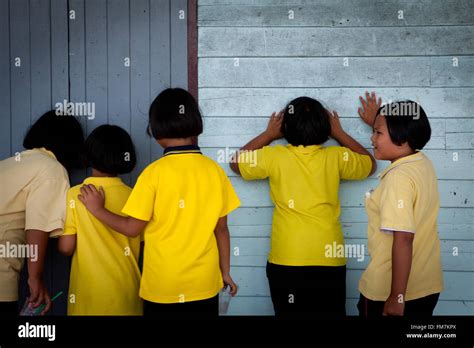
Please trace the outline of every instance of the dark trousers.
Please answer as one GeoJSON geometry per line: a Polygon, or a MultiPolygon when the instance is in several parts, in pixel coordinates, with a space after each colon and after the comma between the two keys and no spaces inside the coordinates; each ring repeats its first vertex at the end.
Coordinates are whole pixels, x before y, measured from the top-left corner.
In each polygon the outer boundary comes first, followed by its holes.
{"type": "Polygon", "coordinates": [[[286,266],[274,264],[267,262],[267,277],[269,282],[270,292],[276,317],[303,318],[314,318],[341,317],[345,316],[346,280],[346,266],[286,266]]]}
{"type": "Polygon", "coordinates": [[[218,318],[219,312],[219,307],[218,294],[214,297],[203,300],[169,304],[165,303],[156,303],[144,300],[144,316],[155,317],[166,319],[174,318],[175,319],[187,319],[218,318]]]}
{"type": "MultiPolygon", "coordinates": [[[[405,302],[404,316],[411,317],[428,317],[432,316],[437,303],[439,297],[439,293],[421,298],[405,302]]],[[[366,298],[360,293],[360,298],[357,305],[359,312],[359,316],[364,317],[378,317],[382,316],[385,301],[374,301],[366,298]]]]}
{"type": "Polygon", "coordinates": [[[18,316],[19,314],[18,306],[18,302],[16,301],[14,302],[0,302],[0,318],[5,318],[18,316]]]}

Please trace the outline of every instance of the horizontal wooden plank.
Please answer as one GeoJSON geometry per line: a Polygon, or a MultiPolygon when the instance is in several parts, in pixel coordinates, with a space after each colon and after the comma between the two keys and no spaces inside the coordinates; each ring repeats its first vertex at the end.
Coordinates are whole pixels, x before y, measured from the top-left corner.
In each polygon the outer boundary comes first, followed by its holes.
{"type": "MultiPolygon", "coordinates": [[[[449,226],[452,226],[452,230],[453,238],[458,239],[470,239],[465,237],[466,225],[474,225],[474,208],[451,208],[441,207],[438,216],[438,222],[440,231],[445,230],[449,232],[449,226]]],[[[230,230],[235,232],[234,228],[238,227],[242,228],[246,227],[251,228],[255,227],[257,228],[261,225],[271,225],[272,221],[273,207],[240,207],[229,215],[229,226],[235,226],[230,230]]],[[[367,215],[364,207],[341,207],[341,221],[343,224],[367,223],[367,215]]]]}
{"type": "Polygon", "coordinates": [[[449,133],[453,133],[474,132],[474,118],[467,118],[461,119],[457,118],[455,119],[447,119],[445,120],[446,124],[446,132],[449,133]]]}
{"type": "Polygon", "coordinates": [[[420,1],[402,0],[380,1],[375,7],[372,0],[288,0],[284,1],[278,0],[231,0],[199,1],[198,26],[269,26],[273,27],[284,26],[325,26],[329,27],[350,26],[401,26],[474,24],[473,12],[474,8],[472,1],[466,0],[428,0],[420,1]],[[403,18],[399,16],[399,10],[403,10],[403,18]]]}
{"type": "Polygon", "coordinates": [[[430,67],[431,73],[431,81],[430,85],[438,87],[444,86],[455,87],[474,86],[474,57],[431,57],[430,67]]]}
{"type": "MultiPolygon", "coordinates": [[[[474,179],[474,150],[454,150],[450,151],[440,150],[431,150],[428,145],[426,151],[424,148],[423,152],[432,162],[435,168],[436,174],[438,179],[455,179],[470,180],[474,179]]],[[[230,162],[232,155],[240,147],[232,147],[228,148],[218,147],[213,148],[202,148],[203,153],[220,164],[228,176],[238,176],[230,168],[228,164],[230,162]]],[[[389,166],[390,162],[377,160],[377,168],[375,176],[380,173],[389,166]]],[[[369,149],[371,149],[365,138],[355,138],[369,149]]],[[[247,141],[247,136],[241,135],[240,146],[243,146],[247,141]]],[[[249,141],[253,136],[248,136],[249,141]]],[[[333,140],[330,144],[336,144],[333,140]]],[[[206,143],[205,139],[202,143],[206,143]]]]}
{"type": "Polygon", "coordinates": [[[198,49],[198,57],[297,57],[338,56],[342,57],[359,56],[429,56],[452,55],[469,55],[474,53],[474,26],[445,26],[441,27],[387,27],[333,28],[280,28],[200,27],[198,31],[199,38],[198,49]]]}
{"type": "MultiPolygon", "coordinates": [[[[236,266],[231,268],[231,274],[234,280],[239,286],[239,296],[269,296],[269,290],[265,267],[242,267],[236,266]]],[[[474,272],[454,272],[444,271],[443,275],[444,279],[444,290],[440,296],[440,300],[453,300],[474,301],[474,294],[471,290],[474,282],[474,272]]],[[[346,278],[346,296],[349,298],[359,298],[359,293],[357,289],[359,280],[362,274],[363,270],[348,270],[346,278]]]]}
{"type": "MultiPolygon", "coordinates": [[[[394,57],[344,58],[237,58],[200,58],[199,63],[199,87],[206,87],[373,87],[430,86],[430,67],[431,61],[429,57],[394,57]]],[[[436,80],[438,86],[450,86],[450,78],[443,79],[436,80]]],[[[460,65],[456,71],[463,70],[457,74],[468,72],[464,65],[460,65]]],[[[471,86],[474,84],[467,81],[473,77],[466,77],[463,85],[471,86]]],[[[442,69],[442,63],[435,66],[442,69]]]]}
{"type": "MultiPolygon", "coordinates": [[[[337,110],[340,116],[358,117],[357,110],[360,106],[359,96],[364,95],[367,89],[363,88],[199,88],[199,95],[200,104],[204,116],[223,117],[248,117],[263,116],[268,117],[271,113],[282,109],[293,99],[302,96],[308,96],[316,99],[332,110],[337,110]]],[[[409,87],[395,88],[381,88],[372,89],[383,98],[384,103],[395,100],[410,99],[420,103],[429,118],[472,118],[472,110],[474,110],[474,88],[413,88],[409,87]]]]}
{"type": "MultiPolygon", "coordinates": [[[[472,190],[472,181],[464,180],[439,180],[438,184],[440,196],[440,205],[443,207],[474,207],[474,193],[472,190]]],[[[242,207],[257,207],[272,206],[270,199],[268,185],[267,181],[257,180],[259,181],[245,181],[239,177],[231,177],[230,180],[241,201],[242,207]]],[[[365,193],[378,186],[378,179],[372,178],[363,181],[343,181],[340,186],[339,198],[342,206],[349,206],[351,207],[364,206],[365,193]]]]}
{"type": "MultiPolygon", "coordinates": [[[[273,316],[274,312],[271,297],[267,296],[240,296],[238,295],[230,300],[228,311],[226,315],[235,315],[233,316],[248,315],[273,316]]],[[[465,301],[439,300],[434,311],[434,315],[474,315],[474,301],[465,301]]],[[[349,316],[358,316],[358,311],[357,306],[358,298],[348,298],[346,301],[346,314],[349,316]]]]}
{"type": "MultiPolygon", "coordinates": [[[[262,267],[266,265],[268,253],[270,249],[270,237],[232,237],[231,239],[231,265],[236,266],[258,266],[262,267]]],[[[441,240],[440,244],[443,267],[443,271],[474,271],[474,241],[465,241],[441,240]]],[[[352,245],[356,247],[356,254],[347,256],[347,268],[362,270],[366,269],[370,260],[366,238],[355,238],[345,238],[346,245],[352,245]]],[[[471,224],[469,231],[472,236],[473,227],[471,224]]],[[[265,231],[271,230],[267,225],[265,231]]],[[[345,235],[348,231],[345,228],[345,235]]]]}
{"type": "Polygon", "coordinates": [[[474,132],[470,132],[472,133],[447,133],[446,136],[446,148],[449,149],[473,149],[474,147],[474,132]]]}

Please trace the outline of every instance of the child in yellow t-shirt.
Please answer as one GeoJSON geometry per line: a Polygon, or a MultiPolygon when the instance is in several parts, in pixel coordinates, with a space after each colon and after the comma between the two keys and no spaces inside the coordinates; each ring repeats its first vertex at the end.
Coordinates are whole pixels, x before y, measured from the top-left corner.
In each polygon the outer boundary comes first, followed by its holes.
{"type": "Polygon", "coordinates": [[[431,316],[443,287],[443,280],[437,224],[437,217],[439,209],[439,197],[436,175],[431,161],[420,151],[430,139],[431,129],[427,116],[420,105],[410,100],[391,103],[381,106],[381,98],[377,103],[375,93],[366,93],[366,100],[361,97],[362,107],[359,111],[362,120],[373,128],[372,142],[376,159],[392,161],[390,165],[380,174],[380,185],[366,198],[366,209],[368,216],[368,244],[371,261],[359,281],[360,300],[357,307],[361,316],[375,317],[385,315],[402,316],[431,316]]]}
{"type": "MultiPolygon", "coordinates": [[[[64,234],[60,237],[58,245],[60,251],[66,255],[73,255],[71,269],[68,300],[68,315],[143,315],[143,305],[138,293],[140,278],[138,262],[140,250],[140,237],[128,237],[118,233],[95,218],[77,199],[81,185],[70,188],[67,194],[67,208],[64,234]]],[[[129,134],[119,126],[101,125],[90,134],[85,143],[85,157],[88,166],[92,167],[92,175],[83,181],[83,185],[92,184],[102,187],[107,194],[106,207],[113,212],[119,214],[130,194],[131,190],[117,175],[131,172],[135,166],[136,158],[134,147],[129,134]]]]}
{"type": "Polygon", "coordinates": [[[148,130],[164,149],[164,157],[150,164],[141,174],[122,212],[128,217],[118,216],[104,207],[104,193],[91,185],[84,185],[79,198],[95,217],[126,236],[138,236],[143,229],[145,239],[143,270],[140,288],[140,297],[144,299],[144,314],[165,317],[216,317],[218,313],[218,294],[225,284],[231,287],[231,296],[237,294],[237,287],[230,275],[230,240],[226,216],[240,205],[239,200],[222,168],[216,163],[202,154],[197,144],[197,137],[203,130],[202,119],[197,102],[187,91],[178,88],[163,90],[150,106],[148,130]]]}
{"type": "Polygon", "coordinates": [[[364,179],[375,171],[375,161],[370,153],[342,129],[337,113],[330,114],[317,100],[307,97],[300,97],[290,102],[282,113],[271,116],[266,130],[243,147],[236,160],[231,164],[231,168],[246,180],[269,178],[270,195],[275,207],[272,224],[271,245],[267,266],[267,277],[276,316],[314,317],[345,316],[345,296],[346,258],[336,250],[345,247],[340,220],[339,184],[341,179],[354,180],[364,179]],[[284,136],[289,144],[285,146],[280,145],[268,146],[272,141],[284,136]],[[343,146],[322,146],[331,136],[343,146]]]}

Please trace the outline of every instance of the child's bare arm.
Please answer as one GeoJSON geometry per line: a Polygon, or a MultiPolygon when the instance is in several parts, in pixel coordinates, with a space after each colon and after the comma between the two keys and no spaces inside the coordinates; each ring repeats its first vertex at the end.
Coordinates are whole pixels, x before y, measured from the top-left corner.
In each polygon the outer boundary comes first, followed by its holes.
{"type": "Polygon", "coordinates": [[[222,274],[223,280],[225,285],[230,285],[231,289],[230,295],[235,296],[237,292],[237,286],[230,276],[230,236],[227,224],[227,216],[219,218],[214,232],[216,237],[219,252],[220,268],[222,274]]]}
{"type": "Polygon", "coordinates": [[[60,253],[66,256],[70,256],[74,253],[76,246],[76,235],[64,235],[60,237],[59,238],[58,245],[58,249],[60,253]]]}
{"type": "MultiPolygon", "coordinates": [[[[281,112],[277,114],[273,112],[268,123],[266,130],[257,136],[240,149],[240,151],[250,151],[259,149],[270,144],[274,140],[281,138],[283,135],[281,132],[281,128],[283,117],[283,113],[281,112]]],[[[233,171],[240,176],[240,174],[238,163],[239,154],[238,151],[231,161],[230,166],[233,171]]]]}
{"type": "Polygon", "coordinates": [[[385,315],[403,315],[405,303],[405,295],[412,262],[412,255],[414,234],[409,232],[404,232],[394,231],[393,234],[392,257],[392,276],[391,293],[385,303],[383,313],[385,315]]]}
{"type": "Polygon", "coordinates": [[[359,143],[343,130],[337,112],[333,111],[330,115],[331,131],[331,137],[337,141],[340,145],[346,147],[355,152],[364,155],[370,156],[372,163],[372,168],[369,176],[375,172],[377,167],[375,159],[372,154],[359,143]]]}
{"type": "Polygon", "coordinates": [[[94,185],[89,184],[81,186],[81,194],[77,197],[95,217],[103,223],[107,225],[114,230],[128,237],[137,237],[145,227],[148,222],[130,217],[126,217],[115,214],[106,209],[104,205],[105,203],[105,194],[102,188],[97,190],[94,185]]]}

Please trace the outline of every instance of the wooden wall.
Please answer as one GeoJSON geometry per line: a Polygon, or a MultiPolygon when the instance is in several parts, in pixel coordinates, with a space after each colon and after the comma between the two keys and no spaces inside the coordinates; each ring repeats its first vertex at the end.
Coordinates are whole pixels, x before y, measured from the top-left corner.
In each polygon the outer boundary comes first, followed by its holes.
{"type": "MultiPolygon", "coordinates": [[[[339,111],[344,128],[365,146],[370,147],[370,130],[357,118],[358,96],[369,90],[378,92],[385,101],[408,98],[420,102],[430,118],[433,134],[425,151],[436,167],[441,197],[439,223],[445,283],[445,290],[441,295],[435,314],[470,315],[474,314],[474,213],[474,141],[474,2],[470,0],[387,0],[198,0],[199,48],[199,99],[205,117],[205,131],[199,142],[206,153],[215,159],[225,147],[237,149],[264,129],[271,112],[279,110],[294,97],[305,95],[320,99],[328,108],[339,111]]],[[[226,163],[222,163],[242,201],[242,207],[230,216],[232,248],[238,247],[240,256],[232,255],[232,273],[240,285],[240,294],[231,302],[229,313],[241,315],[272,315],[273,311],[265,271],[271,225],[272,208],[267,182],[245,182],[233,174],[226,163]]],[[[363,204],[365,191],[378,185],[375,175],[363,182],[343,182],[341,186],[342,220],[346,243],[366,243],[367,219],[363,204]]],[[[348,260],[347,291],[347,312],[355,315],[358,296],[357,283],[368,262],[368,255],[364,262],[348,260]]],[[[379,161],[378,173],[386,167],[388,163],[379,161]]]]}

